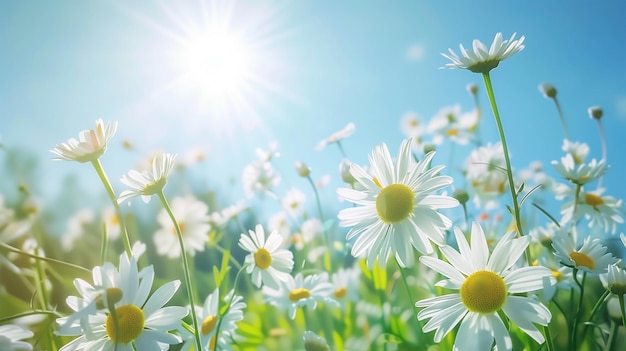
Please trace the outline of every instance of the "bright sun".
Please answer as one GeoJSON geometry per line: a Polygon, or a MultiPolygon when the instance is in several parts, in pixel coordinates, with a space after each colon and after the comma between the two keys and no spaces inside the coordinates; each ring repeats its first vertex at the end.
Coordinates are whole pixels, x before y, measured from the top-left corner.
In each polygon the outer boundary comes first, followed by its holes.
{"type": "Polygon", "coordinates": [[[211,28],[187,38],[180,51],[177,55],[178,64],[181,70],[183,83],[193,90],[197,90],[205,98],[232,99],[235,95],[240,94],[251,74],[252,51],[244,41],[226,28],[211,28]]]}

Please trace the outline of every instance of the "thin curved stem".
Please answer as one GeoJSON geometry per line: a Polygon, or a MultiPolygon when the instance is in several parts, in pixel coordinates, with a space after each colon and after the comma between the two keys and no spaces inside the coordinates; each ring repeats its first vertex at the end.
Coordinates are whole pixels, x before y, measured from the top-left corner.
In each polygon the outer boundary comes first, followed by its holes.
{"type": "Polygon", "coordinates": [[[106,174],[101,164],[99,159],[95,159],[92,163],[105,188],[108,195],[110,199],[113,204],[120,227],[121,232],[126,253],[127,253],[128,257],[132,256],[131,244],[130,243],[129,235],[127,231],[124,218],[116,198],[115,194],[106,174]]]}
{"type": "Polygon", "coordinates": [[[309,174],[306,178],[307,178],[313,190],[316,200],[319,218],[322,224],[322,228],[325,245],[327,249],[324,254],[324,265],[326,269],[332,272],[332,264],[331,251],[332,249],[330,239],[328,235],[328,231],[326,229],[326,224],[324,218],[320,199],[319,194],[316,187],[314,182],[309,174]]]}
{"type": "Polygon", "coordinates": [[[74,264],[54,259],[42,256],[40,256],[28,253],[8,245],[4,243],[0,242],[0,247],[2,247],[9,251],[22,255],[38,260],[46,261],[47,262],[59,264],[89,273],[91,273],[91,270],[74,264]]]}
{"type": "Polygon", "coordinates": [[[164,208],[168,214],[175,228],[180,247],[183,267],[185,277],[185,281],[189,304],[190,304],[190,312],[194,331],[194,335],[196,346],[196,350],[202,350],[202,347],[199,332],[198,322],[195,309],[194,295],[191,278],[190,271],[182,234],[180,227],[162,190],[157,193],[157,194],[164,208]]]}
{"type": "Polygon", "coordinates": [[[562,109],[558,100],[555,95],[555,98],[554,96],[553,100],[557,109],[562,126],[564,131],[565,137],[565,138],[569,140],[569,134],[564,115],[562,111],[562,109]]]}
{"type": "Polygon", "coordinates": [[[507,143],[496,103],[491,81],[488,71],[482,75],[483,76],[490,102],[494,115],[501,141],[506,165],[507,175],[514,211],[514,215],[516,223],[518,236],[524,236],[522,226],[519,206],[517,198],[510,160],[507,143]]]}

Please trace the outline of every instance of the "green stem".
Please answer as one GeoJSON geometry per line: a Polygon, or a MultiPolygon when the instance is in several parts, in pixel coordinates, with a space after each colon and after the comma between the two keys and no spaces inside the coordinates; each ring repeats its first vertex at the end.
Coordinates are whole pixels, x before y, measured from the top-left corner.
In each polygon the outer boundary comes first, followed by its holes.
{"type": "Polygon", "coordinates": [[[518,236],[524,236],[523,232],[519,207],[515,187],[509,154],[504,132],[496,103],[489,72],[485,72],[483,76],[490,102],[494,115],[501,141],[505,160],[510,192],[511,194],[514,210],[514,214],[516,223],[518,236]]]}
{"type": "Polygon", "coordinates": [[[340,140],[337,140],[336,143],[341,153],[343,158],[347,158],[346,154],[344,150],[340,140]]]}
{"type": "MultiPolygon", "coordinates": [[[[215,338],[216,336],[215,347],[215,351],[219,351],[219,333],[223,318],[228,312],[236,295],[236,293],[238,286],[239,278],[241,274],[247,267],[247,265],[241,267],[237,273],[233,286],[232,293],[229,300],[226,308],[223,313],[219,313],[220,307],[218,302],[218,311],[219,317],[216,329],[215,338]]],[[[217,293],[219,294],[219,289],[217,293]]],[[[219,302],[219,295],[218,299],[219,302]]]]}
{"type": "Polygon", "coordinates": [[[157,194],[164,208],[168,214],[175,228],[180,247],[186,287],[190,309],[191,316],[194,329],[194,334],[196,346],[196,350],[202,350],[201,340],[200,340],[198,323],[195,308],[194,295],[189,267],[189,263],[187,257],[182,234],[180,227],[162,190],[157,193],[157,194]]]}
{"type": "MultiPolygon", "coordinates": [[[[406,291],[407,295],[410,301],[409,301],[414,313],[412,314],[415,316],[414,319],[417,320],[417,315],[418,313],[417,308],[415,305],[415,301],[412,296],[411,291],[411,290],[407,281],[405,273],[403,269],[400,265],[397,260],[393,260],[397,263],[406,291]]],[[[421,326],[416,329],[420,332],[419,333],[418,337],[422,335],[423,334],[421,326]]]]}
{"type": "MultiPolygon", "coordinates": [[[[45,269],[43,268],[42,261],[39,260],[35,260],[36,272],[36,278],[38,286],[40,293],[38,294],[40,299],[41,309],[49,309],[49,304],[47,295],[47,291],[45,285],[45,269]]],[[[53,351],[58,350],[55,341],[51,328],[47,328],[49,340],[50,340],[50,346],[53,351]]],[[[39,253],[39,249],[37,246],[35,249],[35,253],[38,257],[39,253]]]]}
{"type": "Polygon", "coordinates": [[[586,276],[586,272],[584,270],[583,273],[582,279],[579,283],[577,276],[578,270],[574,268],[573,273],[573,277],[576,284],[580,287],[580,291],[578,305],[576,312],[573,317],[571,332],[570,337],[570,341],[571,349],[577,349],[576,345],[577,334],[577,330],[578,318],[581,312],[581,307],[583,302],[584,290],[584,285],[586,276]]]}
{"type": "Polygon", "coordinates": [[[620,307],[622,318],[622,322],[625,329],[626,329],[626,315],[624,299],[624,295],[623,294],[619,296],[618,295],[620,307]]]}
{"type": "Polygon", "coordinates": [[[609,294],[609,290],[605,290],[604,292],[593,307],[587,323],[585,323],[582,333],[581,337],[583,340],[589,327],[591,323],[589,322],[591,322],[600,306],[602,305],[609,294]]]}
{"type": "Polygon", "coordinates": [[[307,178],[313,190],[316,200],[317,207],[320,221],[321,221],[322,225],[323,234],[325,245],[327,249],[324,254],[324,265],[326,269],[331,272],[333,271],[332,266],[331,252],[332,248],[332,244],[330,241],[326,228],[326,224],[324,218],[320,199],[319,194],[316,187],[314,182],[309,174],[306,178],[307,178]]]}
{"type": "Polygon", "coordinates": [[[101,262],[103,265],[106,261],[107,252],[108,246],[108,238],[106,224],[103,223],[102,241],[101,248],[101,262]]]}
{"type": "Polygon", "coordinates": [[[35,315],[47,315],[58,318],[63,317],[62,315],[55,311],[28,311],[30,312],[25,312],[10,316],[2,318],[0,318],[0,324],[3,324],[12,320],[35,315]]]}
{"type": "Polygon", "coordinates": [[[561,108],[560,104],[557,98],[555,97],[554,96],[553,100],[557,109],[560,119],[564,131],[565,137],[565,138],[569,140],[569,135],[565,120],[564,115],[561,108]]]}
{"type": "Polygon", "coordinates": [[[0,247],[2,247],[9,251],[23,255],[34,259],[39,260],[60,264],[65,266],[91,273],[91,270],[85,268],[77,265],[62,261],[46,257],[34,255],[12,247],[4,243],[0,242],[0,247]]]}
{"type": "Polygon", "coordinates": [[[110,199],[113,204],[120,227],[123,239],[125,250],[129,258],[132,256],[131,244],[130,243],[129,235],[127,231],[123,215],[120,208],[116,198],[115,194],[106,174],[101,164],[99,159],[95,159],[92,163],[105,188],[108,195],[110,199]]]}
{"type": "Polygon", "coordinates": [[[555,350],[553,342],[549,328],[549,325],[545,325],[547,326],[544,326],[545,337],[548,351],[552,351],[555,350]]]}

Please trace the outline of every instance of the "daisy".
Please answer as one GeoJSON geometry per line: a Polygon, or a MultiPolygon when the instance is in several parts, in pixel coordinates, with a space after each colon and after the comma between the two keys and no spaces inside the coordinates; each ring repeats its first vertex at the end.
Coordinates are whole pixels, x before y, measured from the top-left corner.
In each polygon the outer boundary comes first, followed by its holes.
{"type": "Polygon", "coordinates": [[[504,312],[510,321],[540,344],[546,340],[534,324],[546,326],[551,319],[551,313],[545,306],[533,298],[525,296],[526,293],[541,289],[543,278],[551,276],[551,271],[544,267],[534,266],[517,268],[516,263],[530,242],[530,237],[526,236],[515,238],[515,231],[505,234],[490,254],[484,234],[479,224],[473,222],[471,232],[471,248],[460,229],[456,227],[454,231],[459,251],[447,245],[440,248],[447,262],[434,257],[425,256],[419,257],[422,263],[446,277],[435,285],[459,291],[454,293],[421,300],[416,303],[416,307],[426,307],[417,314],[419,320],[429,319],[423,329],[425,333],[435,330],[434,339],[437,343],[460,323],[453,349],[480,350],[490,350],[494,341],[498,350],[512,350],[512,341],[508,331],[498,312],[504,312]]]}
{"type": "Polygon", "coordinates": [[[243,212],[249,208],[247,204],[246,204],[244,200],[239,200],[234,204],[224,208],[220,211],[211,213],[210,216],[211,222],[219,226],[224,226],[231,220],[236,218],[243,212]]]}
{"type": "Polygon", "coordinates": [[[494,68],[498,66],[500,62],[508,58],[514,54],[523,50],[525,46],[523,44],[525,37],[523,36],[518,39],[514,40],[517,33],[514,33],[509,40],[503,40],[502,33],[497,33],[489,49],[483,43],[476,39],[473,42],[473,51],[467,51],[461,43],[459,47],[461,55],[459,56],[449,48],[449,55],[442,53],[443,56],[453,62],[447,64],[441,68],[460,69],[467,69],[475,73],[487,73],[494,68]]]}
{"type": "Polygon", "coordinates": [[[83,163],[88,162],[94,162],[102,156],[106,150],[108,141],[115,135],[117,127],[117,122],[107,122],[105,125],[101,118],[96,121],[96,126],[95,130],[84,130],[80,132],[79,139],[71,138],[65,143],[58,144],[55,148],[49,151],[57,155],[56,160],[64,160],[77,161],[83,163]]]}
{"type": "Polygon", "coordinates": [[[296,188],[291,188],[286,194],[282,200],[283,209],[294,218],[296,218],[304,212],[304,208],[305,196],[303,192],[296,188]]]}
{"type": "Polygon", "coordinates": [[[348,123],[344,128],[332,134],[327,138],[322,140],[317,144],[316,149],[317,151],[324,149],[328,145],[334,143],[340,143],[340,141],[348,137],[354,133],[355,129],[355,123],[348,123]]]}
{"type": "Polygon", "coordinates": [[[494,207],[497,198],[506,192],[508,182],[506,170],[506,164],[502,144],[498,142],[494,144],[489,143],[472,151],[466,161],[466,176],[475,205],[479,207],[484,207],[488,209],[494,207]]]}
{"type": "Polygon", "coordinates": [[[578,198],[579,202],[575,205],[575,200],[565,203],[561,211],[562,216],[562,223],[574,222],[583,217],[589,221],[588,228],[601,228],[613,234],[617,231],[617,223],[621,224],[625,222],[623,218],[624,212],[623,201],[610,196],[602,196],[605,189],[601,188],[594,191],[587,192],[581,191],[578,198]]]}
{"type": "Polygon", "coordinates": [[[433,195],[434,192],[451,184],[453,180],[448,176],[437,175],[445,167],[437,166],[427,169],[436,153],[430,152],[418,163],[413,162],[409,138],[402,142],[395,165],[385,143],[373,149],[370,158],[373,177],[358,165],[353,163],[350,170],[357,181],[365,190],[342,188],[337,190],[338,196],[360,206],[343,209],[339,212],[340,226],[351,227],[345,239],[349,240],[356,238],[351,252],[354,257],[367,254],[367,264],[371,268],[377,259],[384,267],[390,254],[394,254],[399,264],[404,267],[411,266],[414,262],[413,247],[422,253],[433,253],[430,240],[439,245],[444,244],[444,230],[452,225],[452,221],[436,210],[455,207],[459,204],[456,199],[443,195],[433,195]]]}
{"type": "MultiPolygon", "coordinates": [[[[226,313],[220,316],[219,295],[219,290],[217,287],[206,299],[203,306],[195,306],[200,332],[201,343],[203,346],[203,350],[216,350],[216,346],[221,350],[233,350],[230,346],[233,342],[232,339],[237,328],[236,324],[244,318],[243,311],[246,307],[246,304],[241,296],[234,296],[226,313]],[[219,336],[216,334],[219,326],[219,336]]],[[[187,350],[193,345],[194,341],[193,337],[190,333],[188,339],[180,350],[187,350]]],[[[223,300],[230,301],[233,290],[223,300]]]]}
{"type": "Polygon", "coordinates": [[[346,305],[347,301],[357,302],[360,298],[359,292],[358,292],[360,275],[361,271],[360,268],[351,267],[353,268],[341,268],[336,272],[332,274],[331,279],[334,291],[333,293],[333,297],[343,309],[346,305]]]}
{"type": "Polygon", "coordinates": [[[608,252],[606,247],[600,244],[600,239],[592,239],[588,236],[585,238],[582,245],[578,247],[575,236],[570,232],[561,232],[554,236],[552,245],[554,249],[554,253],[557,259],[565,266],[593,274],[600,274],[606,272],[608,266],[616,263],[620,260],[614,257],[608,252]]]}
{"type": "Polygon", "coordinates": [[[556,98],[557,94],[557,90],[552,84],[543,82],[545,83],[541,83],[538,87],[539,91],[543,94],[545,98],[556,98]]]}
{"type": "Polygon", "coordinates": [[[266,301],[282,310],[288,310],[289,318],[295,319],[296,311],[297,307],[307,307],[311,309],[315,309],[318,302],[330,303],[336,306],[336,301],[332,299],[333,289],[332,284],[328,282],[328,275],[325,273],[309,275],[305,279],[300,272],[295,277],[288,275],[286,281],[280,281],[280,286],[276,289],[266,286],[263,287],[263,293],[266,297],[266,301]]]}
{"type": "Polygon", "coordinates": [[[249,230],[249,235],[242,233],[239,242],[239,246],[250,253],[245,257],[246,271],[250,275],[254,286],[261,287],[262,282],[265,285],[277,288],[279,282],[286,281],[289,277],[294,264],[293,259],[293,255],[290,251],[280,248],[282,241],[282,237],[274,230],[266,239],[264,230],[261,225],[257,225],[255,231],[249,230]]]}
{"type": "Polygon", "coordinates": [[[281,183],[281,176],[275,169],[272,163],[268,161],[263,161],[257,160],[243,168],[242,181],[244,191],[249,198],[255,195],[263,196],[265,194],[273,195],[273,189],[281,183]]]}
{"type": "Polygon", "coordinates": [[[115,240],[120,237],[121,231],[120,226],[119,219],[114,208],[112,207],[107,207],[103,212],[102,216],[102,220],[106,229],[108,240],[115,240]]]}
{"type": "Polygon", "coordinates": [[[553,160],[551,163],[559,174],[569,181],[578,185],[582,185],[591,182],[604,175],[608,168],[604,159],[598,162],[595,158],[588,163],[577,163],[573,154],[568,152],[566,155],[562,157],[560,162],[553,160]]]}
{"type": "Polygon", "coordinates": [[[33,332],[29,331],[18,325],[11,324],[7,325],[0,325],[0,340],[1,350],[6,351],[31,350],[33,349],[32,345],[27,342],[21,340],[25,339],[30,338],[34,336],[33,332]]]}
{"type": "Polygon", "coordinates": [[[139,271],[135,257],[129,258],[124,253],[120,257],[119,271],[109,263],[93,271],[95,287],[77,279],[75,285],[84,298],[68,298],[68,305],[79,314],[81,306],[93,306],[95,313],[90,313],[84,318],[63,317],[56,320],[62,327],[55,333],[58,335],[79,337],[62,347],[60,351],[82,349],[95,351],[116,349],[120,351],[167,349],[167,345],[176,344],[182,341],[179,337],[168,332],[180,327],[182,319],[188,312],[186,308],[177,306],[164,306],[173,296],[180,286],[180,281],[176,280],[166,283],[150,294],[154,278],[154,271],[151,265],[139,271]],[[114,309],[115,313],[108,313],[114,309]]]}
{"type": "Polygon", "coordinates": [[[461,113],[461,108],[459,104],[453,106],[442,108],[429,122],[427,131],[433,134],[434,138],[433,142],[438,145],[442,143],[443,140],[448,139],[461,145],[466,145],[472,138],[478,123],[478,114],[474,111],[467,113],[461,113]]]}
{"type": "MultiPolygon", "coordinates": [[[[197,251],[203,251],[208,238],[208,234],[211,228],[209,223],[208,206],[203,202],[198,200],[192,196],[177,197],[172,200],[171,209],[177,221],[181,231],[186,251],[192,255],[197,251]]],[[[180,257],[181,251],[175,227],[167,211],[163,208],[157,217],[157,221],[162,227],[156,231],[153,238],[158,254],[173,258],[180,257]]]]}
{"type": "Polygon", "coordinates": [[[424,134],[424,127],[421,121],[421,117],[417,113],[413,112],[407,112],[402,116],[401,121],[401,129],[404,135],[409,138],[424,134]]]}
{"type": "Polygon", "coordinates": [[[77,212],[70,217],[67,222],[67,228],[65,233],[61,241],[61,246],[65,252],[70,251],[74,248],[75,241],[82,237],[86,232],[88,232],[93,223],[94,219],[94,214],[92,210],[88,208],[85,208],[77,212]]]}
{"type": "Polygon", "coordinates": [[[585,160],[588,155],[590,150],[589,146],[585,143],[579,142],[572,142],[567,139],[564,139],[562,147],[562,151],[563,151],[567,154],[571,154],[576,164],[580,164],[585,162],[585,160]]]}
{"type": "Polygon", "coordinates": [[[310,218],[302,223],[299,233],[295,233],[292,237],[292,242],[297,250],[302,250],[305,246],[305,245],[310,243],[317,237],[323,233],[323,226],[321,222],[318,218],[310,218]]]}
{"type": "Polygon", "coordinates": [[[280,211],[269,217],[267,225],[268,231],[273,232],[277,232],[282,238],[282,242],[284,246],[289,246],[290,244],[291,233],[290,220],[289,216],[286,211],[280,211]]]}
{"type": "Polygon", "coordinates": [[[141,196],[142,200],[147,204],[150,200],[152,195],[159,193],[165,187],[169,174],[172,169],[176,155],[165,153],[155,156],[152,160],[150,169],[144,169],[140,171],[134,170],[130,170],[127,174],[122,176],[121,181],[124,184],[132,188],[131,190],[123,190],[117,200],[118,204],[137,196],[141,196]]]}
{"type": "Polygon", "coordinates": [[[601,280],[603,284],[610,292],[623,298],[626,293],[626,271],[618,266],[617,262],[616,264],[610,264],[607,268],[607,273],[600,275],[601,280]]]}

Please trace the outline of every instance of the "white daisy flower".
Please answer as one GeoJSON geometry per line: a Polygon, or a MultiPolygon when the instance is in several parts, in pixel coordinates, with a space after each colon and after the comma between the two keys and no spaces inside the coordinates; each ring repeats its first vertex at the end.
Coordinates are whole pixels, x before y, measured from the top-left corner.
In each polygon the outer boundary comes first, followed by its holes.
{"type": "Polygon", "coordinates": [[[404,135],[409,138],[416,137],[422,135],[425,131],[425,127],[421,121],[421,117],[417,113],[413,112],[407,112],[402,116],[401,121],[401,129],[404,135]]]}
{"type": "Polygon", "coordinates": [[[515,231],[505,234],[490,254],[483,231],[479,224],[473,222],[471,232],[471,248],[460,229],[456,227],[454,231],[459,251],[447,246],[441,247],[441,251],[447,262],[434,257],[425,256],[419,257],[422,263],[446,277],[435,285],[459,291],[458,292],[417,301],[416,307],[426,307],[418,313],[418,320],[429,319],[423,329],[425,333],[435,330],[434,339],[437,343],[460,323],[454,346],[455,350],[461,349],[472,350],[490,350],[494,341],[498,350],[512,350],[511,337],[499,314],[501,310],[510,321],[540,344],[546,340],[534,324],[546,326],[551,321],[551,313],[545,306],[533,298],[525,296],[526,293],[541,289],[543,278],[551,276],[551,271],[544,267],[533,266],[517,268],[515,264],[523,254],[530,241],[528,236],[515,238],[515,231]]]}
{"type": "Polygon", "coordinates": [[[473,137],[479,120],[477,111],[476,110],[462,114],[460,104],[449,107],[445,107],[439,110],[429,123],[427,131],[435,136],[433,141],[436,145],[441,144],[444,140],[448,139],[461,145],[466,145],[473,137]]]}
{"type": "Polygon", "coordinates": [[[605,246],[601,245],[599,239],[595,239],[591,240],[590,236],[585,237],[582,245],[578,247],[575,236],[569,232],[561,232],[554,236],[552,245],[554,249],[554,253],[557,259],[565,266],[593,274],[600,274],[606,272],[608,265],[617,263],[619,259],[612,256],[605,246]]]}
{"type": "Polygon", "coordinates": [[[350,268],[341,268],[336,272],[331,275],[331,281],[333,285],[334,292],[333,293],[333,297],[343,309],[346,305],[347,301],[357,302],[361,298],[358,291],[361,272],[360,268],[356,267],[352,267],[350,268]]]}
{"type": "Polygon", "coordinates": [[[257,225],[254,231],[249,229],[249,235],[242,233],[239,242],[239,246],[250,253],[245,258],[246,272],[251,275],[251,280],[255,286],[260,287],[262,283],[265,285],[277,288],[279,282],[286,281],[289,277],[294,264],[293,259],[293,254],[289,251],[284,249],[280,249],[282,242],[282,237],[275,231],[271,232],[266,239],[262,225],[257,225]]]}
{"type": "Polygon", "coordinates": [[[300,232],[296,233],[292,236],[291,241],[294,245],[297,250],[302,250],[305,246],[313,241],[317,237],[323,233],[323,226],[321,222],[318,218],[313,217],[303,222],[300,228],[300,232]]]}
{"type": "Polygon", "coordinates": [[[442,68],[459,69],[467,69],[475,73],[486,73],[498,66],[500,62],[521,51],[525,47],[523,44],[525,37],[523,36],[518,39],[514,39],[517,33],[514,33],[509,40],[503,40],[502,33],[497,33],[489,49],[480,41],[476,39],[473,42],[473,51],[467,51],[461,43],[459,47],[461,55],[459,56],[451,49],[448,50],[450,55],[443,53],[441,55],[453,62],[444,65],[442,68]]]}
{"type": "Polygon", "coordinates": [[[75,241],[82,237],[90,228],[93,224],[94,218],[94,214],[92,210],[88,208],[79,210],[75,213],[68,219],[66,232],[64,234],[61,241],[61,246],[64,251],[71,251],[74,247],[75,241]]]}
{"type": "Polygon", "coordinates": [[[573,142],[567,139],[564,139],[562,147],[562,151],[566,153],[571,154],[576,164],[580,164],[585,162],[585,160],[588,155],[590,150],[589,146],[585,143],[581,142],[573,142]]]}
{"type": "Polygon", "coordinates": [[[506,164],[502,144],[498,142],[494,144],[489,143],[476,149],[471,152],[466,161],[466,177],[470,186],[469,190],[472,196],[474,203],[477,207],[494,208],[497,198],[506,192],[508,182],[506,170],[506,164]]]}
{"type": "Polygon", "coordinates": [[[427,169],[435,155],[434,151],[428,154],[418,163],[413,162],[409,138],[402,142],[396,162],[394,163],[387,147],[384,143],[373,150],[370,156],[373,177],[354,162],[349,170],[365,191],[343,188],[337,190],[338,196],[360,206],[343,209],[339,212],[340,226],[351,227],[347,235],[347,240],[356,239],[351,252],[355,258],[366,253],[368,266],[372,267],[377,258],[384,267],[390,254],[394,254],[399,264],[404,267],[414,264],[413,247],[422,253],[433,253],[430,240],[439,245],[444,244],[444,230],[453,224],[447,217],[439,213],[439,209],[456,207],[459,203],[456,199],[443,195],[433,195],[432,193],[451,184],[453,180],[448,176],[436,175],[445,167],[437,166],[427,169]]]}
{"type": "Polygon", "coordinates": [[[551,163],[559,174],[569,181],[578,185],[582,185],[591,182],[604,175],[608,168],[604,159],[599,161],[594,158],[588,163],[576,163],[573,153],[568,153],[562,157],[560,162],[553,160],[551,163]]]}
{"type": "Polygon", "coordinates": [[[119,271],[109,263],[93,271],[95,287],[83,281],[75,280],[75,285],[84,298],[73,297],[67,300],[69,306],[78,313],[84,311],[85,306],[93,306],[94,313],[89,313],[82,318],[64,317],[56,320],[62,327],[55,333],[59,335],[79,337],[62,347],[61,351],[78,350],[82,349],[95,351],[106,350],[130,351],[137,350],[158,350],[167,349],[168,345],[180,343],[181,338],[168,332],[180,327],[182,320],[188,313],[187,308],[176,306],[163,307],[173,296],[181,284],[176,280],[164,284],[151,294],[154,272],[151,265],[139,271],[135,257],[129,258],[123,253],[120,257],[119,271]],[[108,308],[104,308],[103,295],[109,303],[114,303],[108,308]],[[114,309],[115,313],[109,313],[109,308],[114,309]]]}
{"type": "Polygon", "coordinates": [[[236,218],[243,212],[249,208],[247,204],[246,204],[244,200],[239,200],[234,204],[224,208],[220,211],[211,213],[210,216],[211,222],[219,226],[224,226],[232,219],[236,218]]]}
{"type": "Polygon", "coordinates": [[[614,294],[623,298],[626,293],[626,271],[618,266],[617,262],[616,264],[610,264],[607,268],[607,273],[600,275],[601,282],[607,290],[614,294]]]}
{"type": "Polygon", "coordinates": [[[80,132],[79,139],[71,138],[65,143],[58,144],[55,148],[50,151],[58,156],[54,159],[61,160],[66,160],[75,161],[83,163],[88,162],[94,162],[102,156],[106,150],[108,142],[115,134],[117,127],[117,122],[107,122],[105,125],[101,118],[96,121],[96,126],[95,130],[84,130],[80,132]]]}
{"type": "Polygon", "coordinates": [[[611,196],[602,196],[605,189],[601,188],[594,191],[587,192],[582,190],[579,195],[579,202],[575,205],[575,200],[565,203],[561,211],[562,217],[561,223],[575,222],[584,217],[588,222],[588,228],[600,228],[613,234],[617,231],[617,223],[621,224],[625,222],[623,218],[624,213],[623,200],[615,198],[611,196]]]}
{"type": "Polygon", "coordinates": [[[355,124],[351,122],[347,124],[344,128],[332,134],[328,137],[322,140],[317,144],[316,149],[317,151],[324,149],[328,145],[333,143],[337,143],[353,134],[355,130],[355,124]]]}
{"type": "Polygon", "coordinates": [[[152,159],[151,168],[139,171],[135,170],[130,170],[127,175],[122,175],[121,182],[132,189],[123,191],[117,200],[118,204],[137,196],[141,196],[142,200],[147,204],[150,200],[152,195],[156,194],[161,191],[165,187],[169,174],[172,169],[176,155],[165,153],[156,156],[152,159]]]}
{"type": "Polygon", "coordinates": [[[267,224],[268,231],[272,232],[276,232],[282,237],[284,246],[290,246],[291,232],[290,219],[286,211],[280,211],[269,217],[267,224]]]}
{"type": "MultiPolygon", "coordinates": [[[[232,350],[233,338],[237,329],[237,323],[244,318],[243,310],[247,307],[241,296],[234,296],[228,310],[224,315],[220,317],[219,290],[217,287],[206,299],[202,307],[196,306],[196,314],[200,328],[200,337],[203,350],[216,350],[216,345],[221,350],[232,350]],[[220,334],[216,336],[218,324],[220,334]]],[[[187,339],[181,350],[187,350],[194,345],[195,340],[192,334],[188,333],[187,339]]],[[[229,302],[234,291],[232,291],[223,300],[229,302]]]]}
{"type": "Polygon", "coordinates": [[[291,188],[282,199],[282,204],[284,209],[294,218],[296,218],[304,212],[304,207],[305,197],[304,193],[300,190],[296,188],[291,188]]]}
{"type": "Polygon", "coordinates": [[[119,219],[115,210],[113,207],[107,207],[103,212],[102,216],[102,220],[104,223],[107,232],[107,236],[109,240],[115,240],[120,237],[121,232],[119,219]]]}
{"type": "Polygon", "coordinates": [[[252,197],[254,195],[263,196],[264,194],[273,195],[273,189],[281,183],[281,176],[276,170],[271,162],[267,161],[261,161],[257,160],[243,168],[242,181],[244,191],[248,197],[252,197]]]}
{"type": "MultiPolygon", "coordinates": [[[[192,196],[175,197],[171,203],[171,209],[177,221],[181,231],[186,251],[193,256],[198,251],[204,251],[205,245],[208,239],[208,234],[211,229],[209,222],[208,209],[208,205],[192,196]]],[[[176,230],[175,226],[166,210],[162,209],[156,218],[161,227],[155,233],[153,237],[156,249],[158,254],[173,258],[180,257],[181,252],[176,230]]]]}
{"type": "Polygon", "coordinates": [[[296,311],[297,307],[307,307],[311,309],[315,309],[318,302],[322,302],[335,305],[338,303],[331,298],[333,291],[333,285],[328,282],[328,276],[326,272],[323,273],[310,275],[304,278],[301,272],[294,277],[289,275],[285,281],[281,281],[279,286],[276,290],[268,286],[264,286],[262,291],[266,297],[266,301],[282,310],[288,310],[289,318],[295,319],[296,311]]]}
{"type": "Polygon", "coordinates": [[[25,329],[19,325],[11,324],[6,325],[0,325],[0,350],[5,351],[10,351],[31,350],[33,349],[32,345],[27,342],[23,340],[34,336],[33,332],[25,329]]]}

